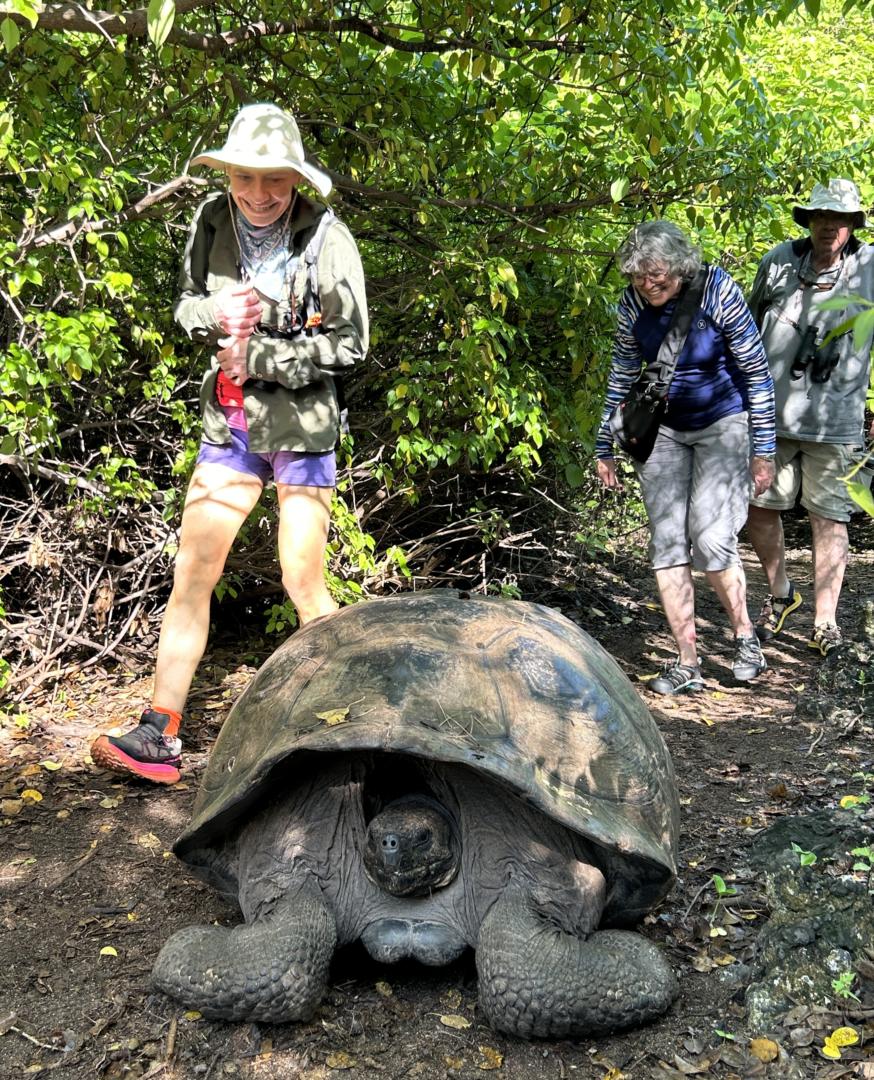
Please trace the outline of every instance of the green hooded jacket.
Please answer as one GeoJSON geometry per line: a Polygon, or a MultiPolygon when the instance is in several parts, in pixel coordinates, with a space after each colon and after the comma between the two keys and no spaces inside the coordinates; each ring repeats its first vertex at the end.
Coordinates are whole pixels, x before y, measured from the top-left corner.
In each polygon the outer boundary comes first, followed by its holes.
{"type": "MultiPolygon", "coordinates": [[[[250,379],[242,386],[250,450],[255,453],[272,453],[280,450],[318,452],[330,451],[337,443],[339,415],[334,378],[365,358],[368,344],[368,319],[364,274],[356,244],[345,225],[336,220],[328,229],[317,263],[321,312],[320,332],[311,337],[301,333],[292,338],[271,337],[268,330],[279,325],[278,305],[262,297],[262,323],[249,340],[246,359],[250,379]]],[[[173,317],[192,339],[207,346],[209,363],[202,382],[200,397],[205,442],[228,445],[231,435],[224,413],[216,401],[217,341],[226,335],[215,318],[215,296],[223,287],[240,281],[240,255],[225,192],[209,196],[199,207],[193,219],[179,277],[179,296],[173,317]]],[[[326,208],[298,194],[292,214],[290,243],[294,254],[301,255],[326,208]]],[[[291,285],[295,303],[303,311],[308,271],[300,258],[291,285]]]]}

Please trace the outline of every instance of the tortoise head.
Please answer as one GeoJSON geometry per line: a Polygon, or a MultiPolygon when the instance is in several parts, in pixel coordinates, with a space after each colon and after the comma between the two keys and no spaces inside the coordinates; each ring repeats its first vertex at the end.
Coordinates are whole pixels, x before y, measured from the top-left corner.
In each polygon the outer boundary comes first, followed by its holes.
{"type": "Polygon", "coordinates": [[[406,897],[425,895],[450,883],[456,875],[460,864],[461,844],[457,824],[447,810],[433,798],[424,794],[410,794],[390,802],[373,817],[368,826],[364,851],[365,871],[372,882],[393,896],[406,897]]]}

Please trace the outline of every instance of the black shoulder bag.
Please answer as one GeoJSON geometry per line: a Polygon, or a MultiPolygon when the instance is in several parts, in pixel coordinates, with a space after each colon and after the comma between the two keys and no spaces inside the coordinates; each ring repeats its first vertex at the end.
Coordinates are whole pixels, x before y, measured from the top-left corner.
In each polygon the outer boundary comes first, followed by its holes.
{"type": "Polygon", "coordinates": [[[685,344],[694,314],[701,304],[708,267],[704,265],[679,296],[669,327],[660,347],[655,362],[645,368],[613,411],[608,422],[615,443],[637,461],[646,462],[652,450],[661,424],[666,414],[668,392],[680,354],[685,344]]]}

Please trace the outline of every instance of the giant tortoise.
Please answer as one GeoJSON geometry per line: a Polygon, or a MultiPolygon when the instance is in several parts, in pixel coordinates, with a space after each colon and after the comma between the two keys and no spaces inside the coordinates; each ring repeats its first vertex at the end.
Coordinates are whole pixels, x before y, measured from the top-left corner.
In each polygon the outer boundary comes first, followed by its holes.
{"type": "Polygon", "coordinates": [[[675,978],[657,946],[628,929],[664,897],[674,880],[678,811],[672,762],[653,719],[618,666],[591,637],[554,609],[531,603],[437,591],[359,603],[305,626],[270,657],[235,704],[214,746],[189,825],[174,847],[179,858],[241,907],[244,923],[234,928],[203,926],[181,929],[163,946],[153,970],[157,987],[210,1018],[277,1022],[308,1019],[325,993],[334,948],[360,939],[372,957],[388,963],[409,957],[433,966],[451,962],[469,946],[475,950],[480,1008],[494,1028],[523,1037],[577,1036],[641,1024],[667,1010],[676,992],[675,978]]]}

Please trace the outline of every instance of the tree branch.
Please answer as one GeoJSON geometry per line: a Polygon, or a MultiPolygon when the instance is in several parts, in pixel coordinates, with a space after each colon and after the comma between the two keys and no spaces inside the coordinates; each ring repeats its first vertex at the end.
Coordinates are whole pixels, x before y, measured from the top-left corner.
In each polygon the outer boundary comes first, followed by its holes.
{"type": "MultiPolygon", "coordinates": [[[[185,30],[175,24],[166,41],[213,55],[227,52],[244,43],[274,37],[286,37],[301,34],[338,34],[355,33],[400,52],[415,53],[442,53],[458,50],[500,55],[491,42],[499,40],[500,46],[538,52],[553,51],[566,55],[575,55],[590,50],[587,42],[569,40],[565,34],[550,38],[530,38],[512,33],[499,39],[464,36],[430,37],[423,35],[412,38],[388,32],[383,24],[357,16],[337,19],[305,18],[274,22],[254,22],[220,34],[207,34],[185,30]]],[[[147,13],[145,7],[124,12],[90,11],[78,3],[46,4],[38,13],[37,27],[44,30],[101,35],[110,39],[121,36],[145,37],[147,33],[147,13]]],[[[195,10],[215,8],[216,0],[176,0],[177,17],[195,10]]],[[[29,19],[15,11],[3,10],[2,14],[23,27],[30,28],[29,19]]],[[[398,27],[406,32],[418,28],[398,27]]]]}

